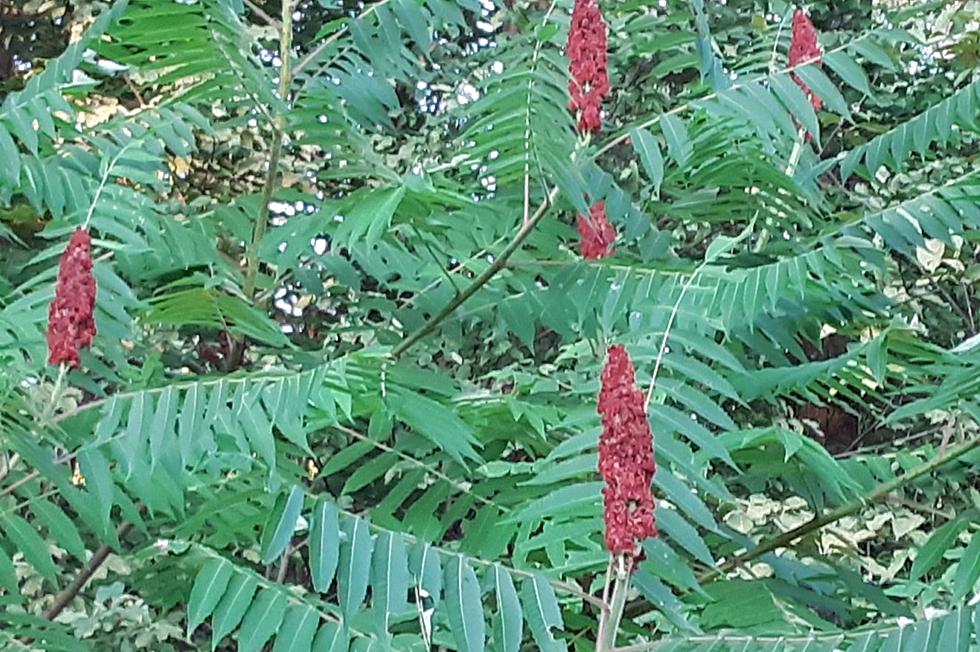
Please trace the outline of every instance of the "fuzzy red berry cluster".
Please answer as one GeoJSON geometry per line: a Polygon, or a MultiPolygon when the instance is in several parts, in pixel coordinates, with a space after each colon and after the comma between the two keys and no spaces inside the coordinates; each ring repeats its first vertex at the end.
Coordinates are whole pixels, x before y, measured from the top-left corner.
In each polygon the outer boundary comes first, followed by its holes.
{"type": "Polygon", "coordinates": [[[593,260],[610,256],[616,251],[611,247],[616,237],[615,229],[608,219],[604,202],[600,201],[593,205],[588,216],[579,214],[577,218],[577,229],[580,236],[580,251],[584,259],[593,260]]]}
{"type": "MultiPolygon", "coordinates": [[[[789,66],[793,67],[808,62],[815,64],[819,64],[822,51],[819,44],[816,30],[810,19],[803,10],[797,10],[793,17],[791,45],[789,55],[789,66]]],[[[807,96],[815,110],[819,111],[823,105],[822,99],[812,92],[810,88],[795,73],[791,76],[807,96]]]]}
{"type": "Polygon", "coordinates": [[[601,389],[598,402],[603,428],[599,444],[599,470],[607,485],[603,490],[606,547],[612,554],[624,553],[638,560],[642,558],[641,541],[658,535],[655,523],[655,505],[651,485],[656,468],[654,458],[652,433],[646,413],[645,398],[636,386],[634,367],[624,346],[618,345],[609,348],[606,363],[601,379],[601,389]]]}
{"type": "Polygon", "coordinates": [[[96,284],[92,271],[91,238],[86,230],[78,227],[72,236],[67,248],[61,257],[54,299],[50,305],[47,338],[50,364],[57,365],[64,363],[71,367],[80,367],[79,351],[90,345],[96,333],[94,310],[96,295],[96,284]]]}
{"type": "Polygon", "coordinates": [[[610,91],[610,86],[607,65],[607,27],[596,0],[575,0],[567,46],[571,77],[569,84],[570,101],[569,108],[578,118],[577,130],[581,133],[598,133],[601,129],[601,104],[610,91]]]}

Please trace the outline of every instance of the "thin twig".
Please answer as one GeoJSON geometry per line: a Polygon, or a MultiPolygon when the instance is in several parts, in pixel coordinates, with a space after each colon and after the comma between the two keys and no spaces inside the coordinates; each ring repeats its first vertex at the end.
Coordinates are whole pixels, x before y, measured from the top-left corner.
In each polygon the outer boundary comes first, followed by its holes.
{"type": "Polygon", "coordinates": [[[33,647],[2,630],[0,630],[0,635],[7,641],[18,646],[19,649],[27,650],[29,652],[36,652],[36,648],[33,647]]]}
{"type": "Polygon", "coordinates": [[[494,259],[493,263],[464,290],[450,301],[437,313],[418,329],[404,338],[390,353],[391,357],[397,359],[416,343],[435,330],[439,325],[453,314],[458,307],[464,303],[485,285],[498,273],[504,268],[507,261],[520,247],[539,222],[544,218],[558,193],[558,188],[554,187],[538,208],[530,220],[522,227],[503,251],[494,259]]]}
{"type": "MultiPolygon", "coordinates": [[[[955,518],[955,514],[949,514],[923,504],[893,495],[889,495],[884,498],[888,502],[904,506],[912,510],[917,511],[939,517],[947,521],[955,518]]],[[[973,524],[977,527],[980,527],[978,524],[973,524]]]]}
{"type": "Polygon", "coordinates": [[[145,109],[147,106],[138,88],[132,80],[129,75],[124,75],[123,80],[124,82],[133,94],[137,101],[141,109],[145,109]]]}
{"type": "MultiPolygon", "coordinates": [[[[88,563],[69,585],[59,593],[51,607],[45,613],[45,618],[49,620],[55,620],[59,614],[63,611],[80,592],[98,569],[105,562],[112,550],[109,545],[104,544],[97,549],[88,563]]],[[[116,534],[118,538],[124,537],[133,526],[129,523],[124,523],[117,528],[116,534]]]]}
{"type": "Polygon", "coordinates": [[[52,488],[41,493],[33,493],[27,498],[0,511],[0,518],[6,517],[12,514],[15,514],[26,508],[30,507],[45,500],[47,498],[56,496],[60,493],[60,489],[56,488],[52,488]]]}
{"type": "MultiPolygon", "coordinates": [[[[840,120],[828,136],[824,138],[824,141],[817,154],[818,158],[822,158],[826,150],[833,141],[837,134],[841,132],[846,124],[846,120],[840,120]]],[[[863,108],[863,105],[868,96],[864,96],[859,99],[852,113],[859,111],[863,108]]]]}
{"type": "MultiPolygon", "coordinates": [[[[446,270],[448,274],[455,274],[467,268],[468,265],[482,258],[488,254],[491,249],[503,243],[506,239],[506,235],[499,237],[484,248],[480,250],[465,260],[460,262],[446,270]]],[[[403,308],[413,305],[415,301],[440,285],[442,279],[440,278],[433,281],[428,285],[424,287],[416,293],[412,294],[402,305],[403,308]]]]}
{"type": "Polygon", "coordinates": [[[276,577],[276,582],[281,585],[285,580],[289,564],[289,558],[293,551],[291,545],[287,544],[285,549],[282,554],[276,577]]]}
{"type": "Polygon", "coordinates": [[[602,599],[603,607],[602,613],[608,610],[609,600],[609,594],[612,583],[611,579],[614,573],[614,569],[615,557],[611,554],[609,560],[607,567],[603,589],[602,599]]]}
{"type": "MultiPolygon", "coordinates": [[[[352,45],[348,44],[327,61],[320,65],[312,75],[314,79],[319,78],[324,72],[345,55],[354,47],[352,45]]],[[[304,86],[295,90],[294,99],[298,102],[297,98],[301,97],[306,88],[305,84],[304,86]]]]}
{"type": "Polygon", "coordinates": [[[40,472],[36,470],[29,473],[19,480],[0,490],[0,497],[8,495],[12,493],[22,486],[30,482],[40,476],[40,472]]]}
{"type": "Polygon", "coordinates": [[[960,287],[962,289],[967,310],[971,332],[976,333],[977,331],[976,325],[974,320],[974,316],[970,299],[969,288],[964,282],[960,287]]]}
{"type": "Polygon", "coordinates": [[[254,13],[267,24],[277,30],[281,30],[281,23],[268,14],[259,6],[250,0],[243,0],[244,4],[254,13]]]}
{"type": "MultiPolygon", "coordinates": [[[[737,555],[713,569],[696,576],[698,583],[703,584],[718,578],[728,571],[741,566],[770,552],[791,545],[794,541],[855,513],[876,502],[887,499],[894,492],[906,486],[922,476],[937,470],[948,462],[965,455],[980,446],[980,437],[959,444],[948,450],[946,454],[937,457],[888,482],[880,484],[868,494],[857,498],[835,509],[815,517],[802,525],[761,543],[754,548],[737,555]]],[[[635,617],[641,614],[651,606],[645,600],[633,603],[626,611],[627,616],[635,617]]],[[[622,652],[655,649],[653,643],[622,648],[618,648],[613,652],[622,652]]]]}
{"type": "Polygon", "coordinates": [[[698,576],[698,582],[703,584],[717,578],[727,571],[779,548],[786,547],[798,539],[859,511],[872,503],[885,499],[888,495],[953,460],[969,453],[980,445],[980,436],[959,444],[947,450],[946,454],[940,455],[908,472],[878,486],[866,496],[861,496],[835,509],[815,517],[809,521],[732,558],[713,569],[698,576]]]}
{"type": "MultiPolygon", "coordinates": [[[[942,281],[937,279],[934,284],[935,289],[946,299],[947,303],[960,317],[965,322],[971,322],[970,317],[964,309],[960,307],[952,295],[942,286],[942,281]]],[[[930,272],[918,261],[917,257],[909,257],[926,275],[930,272]]]]}

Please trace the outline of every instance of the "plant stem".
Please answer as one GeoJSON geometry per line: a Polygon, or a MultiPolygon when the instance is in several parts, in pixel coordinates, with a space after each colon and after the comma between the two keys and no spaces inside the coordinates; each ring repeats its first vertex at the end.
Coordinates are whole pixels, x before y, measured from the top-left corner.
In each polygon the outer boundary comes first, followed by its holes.
{"type": "MultiPolygon", "coordinates": [[[[248,300],[254,299],[259,260],[259,248],[268,224],[268,209],[279,178],[279,170],[285,126],[284,116],[280,114],[273,119],[272,144],[267,172],[264,183],[251,241],[246,252],[246,270],[243,291],[248,300]]],[[[280,58],[282,62],[278,90],[280,99],[287,104],[291,78],[291,57],[293,0],[283,0],[282,5],[282,30],[280,38],[280,58]]]]}
{"type": "MultiPolygon", "coordinates": [[[[785,172],[788,177],[792,178],[801,157],[806,134],[806,130],[802,127],[798,127],[795,142],[789,158],[785,172]]],[[[762,231],[754,248],[754,252],[760,252],[767,243],[770,237],[770,232],[763,226],[762,231]]]]}
{"type": "Polygon", "coordinates": [[[244,0],[244,3],[251,11],[268,25],[274,28],[279,28],[280,24],[260,7],[251,0],[244,0]]]}
{"type": "Polygon", "coordinates": [[[607,574],[607,591],[611,577],[613,581],[611,597],[608,604],[608,609],[602,612],[598,629],[596,652],[608,652],[614,648],[629,586],[629,579],[632,568],[632,561],[622,554],[615,555],[610,566],[611,573],[607,574]]]}
{"type": "MultiPolygon", "coordinates": [[[[53,621],[80,592],[98,569],[105,561],[111,552],[111,547],[103,544],[93,555],[86,566],[63,591],[59,593],[51,607],[45,613],[45,618],[53,621]]],[[[117,537],[124,537],[132,527],[131,523],[123,523],[117,530],[117,537]]]]}
{"type": "Polygon", "coordinates": [[[717,567],[698,576],[698,582],[703,583],[713,580],[729,570],[779,548],[786,547],[799,538],[816,531],[847,516],[854,514],[870,504],[886,498],[895,491],[909,484],[918,478],[935,470],[947,463],[970,452],[980,446],[980,437],[960,443],[944,453],[902,475],[880,485],[868,494],[857,498],[835,509],[815,517],[809,521],[787,532],[762,543],[752,549],[735,556],[717,567]]]}
{"type": "Polygon", "coordinates": [[[707,260],[699,265],[684,284],[680,293],[672,308],[662,339],[649,384],[644,406],[646,411],[649,409],[649,405],[652,399],[658,375],[662,365],[663,359],[668,347],[669,337],[675,320],[679,312],[680,307],[683,300],[694,281],[698,278],[707,265],[707,260]]]}
{"type": "Polygon", "coordinates": [[[289,564],[289,558],[293,551],[291,544],[287,544],[286,548],[282,554],[276,577],[276,582],[281,585],[285,580],[289,564]]]}
{"type": "Polygon", "coordinates": [[[806,128],[800,127],[797,132],[797,136],[794,142],[794,146],[789,159],[785,172],[788,177],[793,177],[802,154],[803,144],[806,137],[806,128]]]}
{"type": "Polygon", "coordinates": [[[40,421],[42,425],[47,425],[52,416],[57,408],[57,405],[61,397],[68,368],[63,361],[59,366],[59,372],[52,390],[49,402],[42,413],[40,421]]]}
{"type": "Polygon", "coordinates": [[[439,325],[453,314],[455,310],[470,298],[504,268],[508,259],[517,251],[536,226],[544,217],[557,196],[558,188],[554,187],[529,220],[523,224],[521,228],[504,250],[496,257],[491,265],[466,288],[450,301],[437,313],[418,329],[407,336],[389,353],[391,357],[397,359],[416,343],[435,330],[439,325]]]}

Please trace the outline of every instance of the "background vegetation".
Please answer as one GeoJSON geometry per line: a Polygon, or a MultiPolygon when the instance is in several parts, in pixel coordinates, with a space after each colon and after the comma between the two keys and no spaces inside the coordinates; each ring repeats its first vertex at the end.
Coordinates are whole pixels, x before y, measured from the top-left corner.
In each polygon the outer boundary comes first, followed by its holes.
{"type": "Polygon", "coordinates": [[[607,345],[625,343],[646,389],[669,330],[649,413],[656,441],[659,539],[648,540],[618,643],[625,650],[969,650],[980,645],[978,438],[980,414],[978,108],[978,2],[824,2],[809,7],[825,51],[822,65],[794,70],[826,103],[816,114],[786,69],[792,6],[781,1],[607,0],[612,91],[601,135],[580,141],[567,108],[567,0],[381,0],[374,2],[219,0],[13,0],[0,7],[0,648],[63,650],[424,650],[429,639],[450,650],[592,649],[606,563],[596,462],[598,377],[607,345]],[[98,337],[56,392],[57,369],[46,365],[45,329],[58,261],[72,229],[87,222],[95,238],[98,337]],[[578,256],[574,217],[602,199],[619,234],[614,258],[588,263],[578,256]],[[814,134],[794,158],[799,123],[814,134]]]}

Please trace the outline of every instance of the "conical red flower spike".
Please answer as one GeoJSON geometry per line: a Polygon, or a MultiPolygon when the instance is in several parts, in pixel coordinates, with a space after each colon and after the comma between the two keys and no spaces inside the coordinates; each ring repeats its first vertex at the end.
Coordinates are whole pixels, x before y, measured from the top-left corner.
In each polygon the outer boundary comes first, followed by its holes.
{"type": "Polygon", "coordinates": [[[580,251],[584,259],[591,260],[612,256],[615,252],[612,246],[616,236],[615,229],[608,219],[604,203],[600,201],[591,207],[589,216],[577,215],[577,227],[580,237],[580,251]]]}
{"type": "Polygon", "coordinates": [[[635,562],[642,559],[641,541],[658,534],[655,524],[655,504],[651,484],[656,470],[651,429],[647,417],[645,396],[635,385],[635,370],[625,347],[617,344],[608,350],[606,365],[602,374],[598,407],[603,427],[599,445],[599,470],[605,481],[604,497],[605,539],[609,553],[630,555],[635,562]]]}
{"type": "Polygon", "coordinates": [[[601,129],[601,104],[610,91],[607,63],[607,27],[596,0],[575,0],[571,24],[568,37],[567,52],[570,64],[570,76],[569,89],[570,97],[569,108],[578,118],[577,128],[580,133],[598,133],[601,129]]]}
{"type": "Polygon", "coordinates": [[[61,258],[54,300],[50,303],[47,339],[49,354],[48,363],[55,365],[65,363],[72,368],[80,366],[79,350],[90,345],[96,333],[94,310],[96,295],[96,284],[92,271],[91,238],[84,228],[77,228],[61,258]]]}
{"type": "MultiPolygon", "coordinates": [[[[789,66],[793,67],[805,63],[819,64],[822,51],[818,41],[816,29],[810,19],[803,10],[797,10],[794,15],[792,27],[792,36],[789,57],[789,66]]],[[[807,95],[814,109],[818,111],[823,107],[822,99],[813,93],[809,87],[795,73],[791,76],[807,95]]]]}

